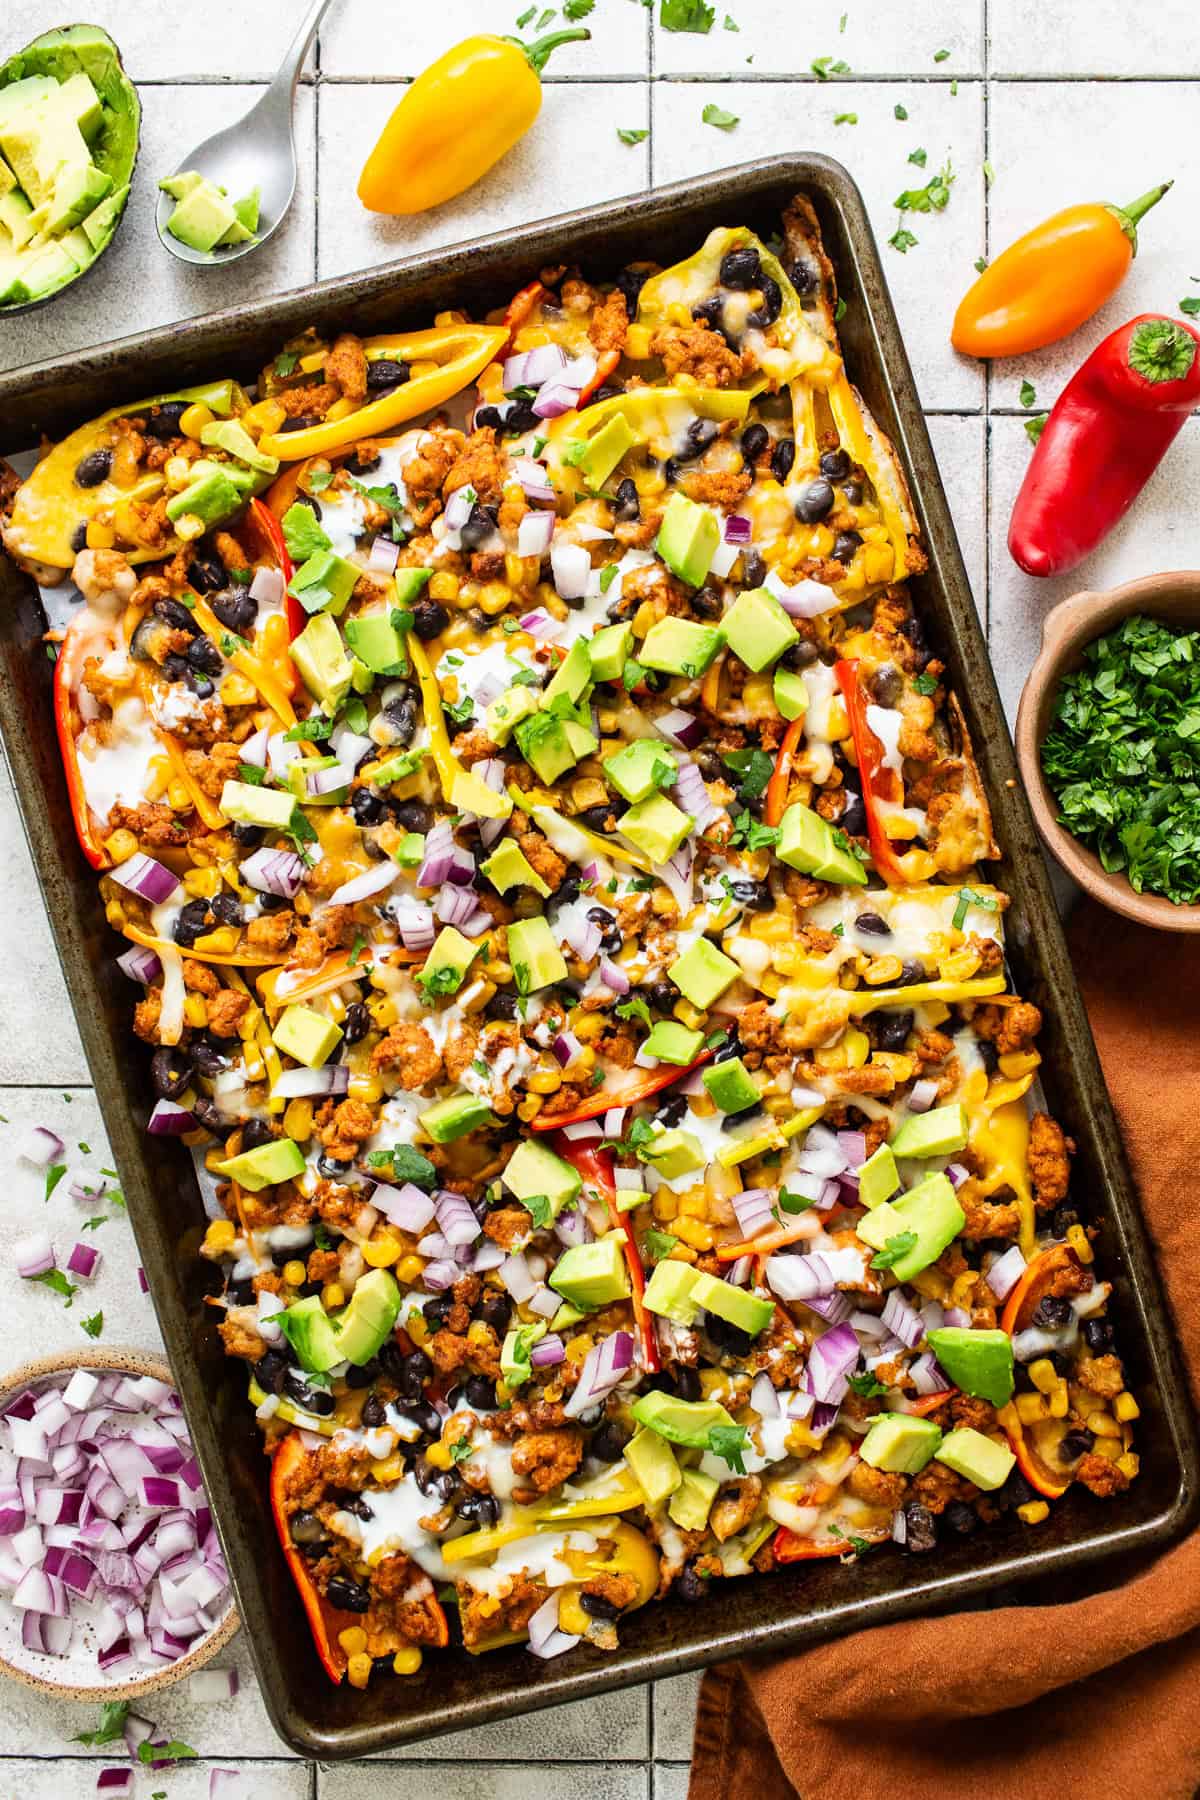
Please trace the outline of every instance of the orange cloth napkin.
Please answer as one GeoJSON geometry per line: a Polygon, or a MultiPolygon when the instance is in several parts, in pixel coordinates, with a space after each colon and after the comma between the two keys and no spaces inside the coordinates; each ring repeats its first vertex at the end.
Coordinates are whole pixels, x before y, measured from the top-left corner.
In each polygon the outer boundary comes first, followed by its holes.
{"type": "MultiPolygon", "coordinates": [[[[1032,1589],[1023,1604],[911,1621],[858,1633],[786,1659],[729,1664],[706,1673],[699,1703],[688,1800],[1034,1800],[1193,1800],[1200,1792],[1200,1531],[1115,1584],[1112,1564],[1073,1580],[1044,1605],[1032,1589]]],[[[1200,1052],[1200,941],[1125,925],[1087,904],[1077,911],[1069,933],[1072,953],[1184,1356],[1194,1405],[1200,1402],[1200,1293],[1194,1271],[1200,1244],[1200,1052]]]]}

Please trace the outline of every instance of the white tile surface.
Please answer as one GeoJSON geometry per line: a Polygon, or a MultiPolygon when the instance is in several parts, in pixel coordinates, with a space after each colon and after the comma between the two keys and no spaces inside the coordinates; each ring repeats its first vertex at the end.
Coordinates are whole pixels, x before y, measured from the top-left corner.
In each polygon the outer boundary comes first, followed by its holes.
{"type": "MultiPolygon", "coordinates": [[[[1200,418],[1191,422],[1129,519],[1076,576],[1039,584],[1016,570],[1004,544],[1011,505],[1030,455],[1016,394],[1027,377],[1047,407],[1088,348],[1134,310],[1175,305],[1200,270],[1189,225],[1200,210],[1200,69],[1194,0],[1166,0],[1135,13],[1116,0],[988,0],[986,55],[983,0],[720,0],[710,35],[666,33],[639,0],[595,0],[588,43],[559,50],[548,65],[541,118],[521,146],[474,190],[426,219],[381,221],[361,212],[353,192],[364,157],[409,77],[461,36],[513,30],[523,0],[334,0],[296,112],[302,172],[296,208],[281,239],[235,271],[186,271],[157,246],[152,223],[153,182],[190,145],[244,111],[304,13],[304,0],[95,1],[87,15],[112,30],[141,89],[146,120],[134,196],[116,248],[85,284],[42,311],[0,323],[0,368],[14,367],[110,337],[406,254],[783,149],[816,148],[843,161],[861,185],[880,242],[967,566],[1010,709],[1036,651],[1044,614],[1064,594],[1165,566],[1200,567],[1200,418]],[[995,252],[1054,208],[1088,196],[1124,201],[1170,175],[1177,187],[1143,229],[1141,254],[1119,295],[1070,344],[983,371],[949,349],[949,322],[979,254],[995,252]],[[948,155],[957,177],[946,213],[906,219],[920,243],[904,257],[888,247],[899,190],[921,185],[948,155]],[[700,120],[708,100],[740,116],[736,130],[722,134],[700,120]],[[810,69],[819,56],[848,63],[846,75],[821,84],[810,69]],[[628,149],[615,132],[651,123],[652,141],[628,149]],[[984,127],[996,183],[983,190],[984,127]],[[928,152],[925,173],[906,160],[918,145],[928,152]]],[[[159,1726],[225,1766],[241,1767],[248,1800],[574,1800],[685,1800],[697,1676],[687,1676],[449,1738],[367,1764],[317,1768],[289,1757],[272,1735],[240,1642],[229,1653],[244,1675],[241,1695],[228,1707],[200,1708],[178,1691],[152,1707],[159,1726]]],[[[5,774],[0,772],[0,1149],[0,1226],[7,1242],[42,1216],[64,1256],[86,1217],[61,1189],[44,1206],[41,1178],[12,1164],[18,1131],[37,1119],[68,1137],[72,1163],[108,1164],[82,1054],[5,774]]],[[[72,1306],[5,1271],[0,1286],[7,1336],[28,1355],[80,1345],[79,1320],[102,1307],[106,1343],[159,1344],[152,1306],[137,1288],[131,1230],[119,1213],[94,1236],[105,1257],[98,1279],[72,1306]]],[[[97,1761],[68,1741],[95,1713],[0,1685],[0,1800],[68,1800],[93,1792],[97,1761]]],[[[10,0],[0,11],[1,55],[62,20],[58,0],[10,0]]],[[[209,1763],[137,1779],[136,1799],[203,1800],[209,1763]]]]}

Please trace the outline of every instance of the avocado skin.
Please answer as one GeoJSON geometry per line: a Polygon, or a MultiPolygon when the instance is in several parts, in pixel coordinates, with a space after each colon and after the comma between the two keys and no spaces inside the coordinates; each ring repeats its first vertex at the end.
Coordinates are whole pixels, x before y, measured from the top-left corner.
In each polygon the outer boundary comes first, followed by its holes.
{"type": "Polygon", "coordinates": [[[112,197],[124,191],[105,241],[96,247],[92,260],[81,270],[75,270],[35,298],[0,306],[0,314],[8,317],[43,304],[90,272],[112,241],[123,217],[139,149],[141,110],[136,88],[125,72],[115,41],[98,26],[76,25],[43,33],[0,65],[0,89],[31,75],[46,74],[63,81],[79,69],[88,75],[108,112],[104,131],[91,147],[93,163],[112,179],[112,197]]]}

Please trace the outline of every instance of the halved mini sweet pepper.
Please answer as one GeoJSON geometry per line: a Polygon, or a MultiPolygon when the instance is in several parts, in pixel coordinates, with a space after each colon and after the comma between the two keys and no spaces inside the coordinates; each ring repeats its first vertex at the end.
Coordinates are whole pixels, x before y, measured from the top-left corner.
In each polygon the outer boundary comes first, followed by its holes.
{"type": "Polygon", "coordinates": [[[259,451],[288,462],[340,450],[361,440],[384,435],[396,425],[433,410],[465,388],[500,351],[508,336],[504,327],[462,323],[366,339],[362,345],[369,358],[373,355],[404,363],[435,362],[438,366],[429,373],[417,376],[356,408],[304,429],[262,436],[259,451]]]}
{"type": "Polygon", "coordinates": [[[78,755],[78,738],[84,725],[78,706],[78,693],[82,670],[87,614],[80,614],[72,621],[59,647],[53,677],[53,711],[73,823],[81,849],[91,867],[98,870],[110,867],[112,859],[98,837],[88,802],[78,755]]]}
{"type": "Polygon", "coordinates": [[[586,1183],[593,1187],[604,1202],[612,1227],[621,1229],[624,1235],[624,1253],[630,1276],[632,1305],[638,1327],[644,1366],[651,1373],[658,1371],[661,1365],[654,1323],[644,1304],[645,1270],[630,1214],[618,1209],[614,1158],[610,1152],[574,1144],[564,1137],[556,1141],[556,1152],[574,1167],[586,1183]]]}
{"type": "Polygon", "coordinates": [[[795,756],[803,740],[806,716],[802,715],[790,722],[779,747],[773,771],[768,781],[764,801],[763,820],[766,825],[773,828],[779,825],[786,807],[787,795],[795,756]]]}
{"type": "Polygon", "coordinates": [[[683,1079],[710,1060],[716,1051],[707,1050],[688,1066],[661,1066],[649,1071],[635,1068],[620,1072],[617,1082],[597,1090],[570,1113],[565,1115],[560,1114],[543,1122],[539,1114],[531,1123],[532,1132],[554,1130],[597,1117],[612,1108],[625,1108],[657,1094],[667,1087],[683,1079]]]}
{"type": "Polygon", "coordinates": [[[834,666],[834,673],[843,696],[857,759],[871,852],[877,871],[890,886],[906,886],[906,877],[888,838],[880,811],[880,801],[903,804],[902,783],[894,770],[884,767],[883,748],[866,719],[867,701],[859,680],[857,660],[841,659],[834,666]]]}
{"type": "MultiPolygon", "coordinates": [[[[288,630],[289,641],[300,635],[307,623],[307,615],[300,603],[290,591],[290,586],[295,570],[283,533],[281,519],[271,505],[255,497],[251,502],[249,512],[251,522],[260,535],[283,578],[285,586],[284,607],[288,630]]],[[[267,497],[271,500],[275,491],[274,486],[267,497]]],[[[281,480],[286,481],[291,472],[287,471],[281,480]]]]}
{"type": "Polygon", "coordinates": [[[890,1536],[890,1527],[855,1529],[852,1538],[850,1534],[820,1539],[801,1537],[785,1526],[781,1526],[773,1539],[772,1547],[776,1563],[786,1564],[806,1560],[844,1556],[857,1552],[861,1543],[873,1546],[887,1541],[890,1536]]]}

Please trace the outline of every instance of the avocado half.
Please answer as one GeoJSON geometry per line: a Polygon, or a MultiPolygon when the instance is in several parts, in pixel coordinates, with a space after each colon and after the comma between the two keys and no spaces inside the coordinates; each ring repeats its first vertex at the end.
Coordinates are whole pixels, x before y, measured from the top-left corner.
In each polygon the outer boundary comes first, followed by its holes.
{"type": "Polygon", "coordinates": [[[112,194],[122,196],[107,224],[107,233],[89,262],[33,299],[0,306],[0,317],[38,308],[89,273],[110,245],[125,211],[139,146],[141,110],[136,88],[125,71],[117,45],[105,30],[96,25],[79,24],[46,31],[0,65],[0,89],[28,76],[49,75],[61,80],[80,70],[88,76],[106,110],[105,128],[92,150],[93,162],[112,179],[112,194]]]}

